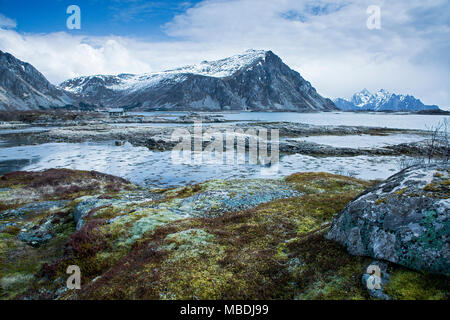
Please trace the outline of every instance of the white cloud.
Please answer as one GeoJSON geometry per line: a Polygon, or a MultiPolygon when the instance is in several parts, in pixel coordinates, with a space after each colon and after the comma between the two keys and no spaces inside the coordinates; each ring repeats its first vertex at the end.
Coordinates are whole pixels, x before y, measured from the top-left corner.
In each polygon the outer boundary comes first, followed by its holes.
{"type": "Polygon", "coordinates": [[[322,95],[330,97],[348,96],[366,86],[370,91],[384,88],[395,92],[412,94],[428,103],[450,108],[450,40],[450,5],[447,0],[399,0],[395,1],[373,0],[207,0],[191,8],[162,27],[172,40],[163,42],[150,42],[124,37],[84,37],[63,33],[22,35],[13,30],[0,29],[0,49],[10,52],[19,58],[33,64],[54,83],[76,76],[94,74],[140,73],[161,70],[201,61],[222,58],[251,48],[272,50],[313,84],[322,95]],[[382,30],[368,30],[366,26],[367,15],[366,8],[373,4],[381,6],[382,30]]]}
{"type": "Polygon", "coordinates": [[[7,17],[0,13],[0,28],[15,28],[17,25],[16,21],[7,17]]]}

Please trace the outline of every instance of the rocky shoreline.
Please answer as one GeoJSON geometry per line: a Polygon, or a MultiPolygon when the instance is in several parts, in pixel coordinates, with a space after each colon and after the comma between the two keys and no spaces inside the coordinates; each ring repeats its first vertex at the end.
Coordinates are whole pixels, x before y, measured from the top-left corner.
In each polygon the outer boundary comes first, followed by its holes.
{"type": "MultiPolygon", "coordinates": [[[[371,155],[396,156],[400,155],[417,156],[423,156],[425,146],[423,142],[404,143],[382,147],[348,148],[340,148],[301,140],[301,138],[315,136],[342,136],[367,135],[376,137],[397,134],[405,134],[423,136],[423,141],[430,137],[426,131],[349,126],[322,126],[283,122],[277,123],[246,123],[236,122],[222,123],[218,122],[211,123],[201,123],[203,135],[208,129],[224,134],[224,142],[226,132],[243,132],[247,140],[261,130],[278,130],[280,135],[279,148],[281,154],[301,154],[315,156],[343,156],[371,155]]],[[[134,122],[111,122],[100,124],[88,124],[78,123],[73,125],[66,123],[62,126],[58,123],[45,123],[41,130],[31,130],[36,126],[19,123],[12,123],[0,125],[0,132],[9,128],[10,132],[0,135],[4,139],[20,139],[22,144],[32,145],[58,142],[71,143],[116,141],[120,144],[128,142],[135,146],[143,146],[155,151],[171,151],[179,142],[172,139],[172,134],[176,129],[194,135],[194,123],[192,118],[183,122],[142,122],[143,127],[134,122]]],[[[203,148],[209,144],[210,140],[204,139],[203,148]]],[[[446,151],[442,149],[436,149],[436,153],[442,154],[446,151]]],[[[269,138],[268,145],[272,143],[269,138]]]]}

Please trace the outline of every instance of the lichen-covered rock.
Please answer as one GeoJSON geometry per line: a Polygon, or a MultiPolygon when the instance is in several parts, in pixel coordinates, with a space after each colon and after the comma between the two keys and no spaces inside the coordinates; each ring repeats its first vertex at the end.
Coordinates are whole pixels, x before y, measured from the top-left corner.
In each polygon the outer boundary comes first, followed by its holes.
{"type": "Polygon", "coordinates": [[[229,212],[234,212],[255,207],[260,204],[265,203],[279,199],[296,197],[300,195],[298,192],[281,180],[263,180],[249,179],[247,180],[217,181],[208,183],[202,188],[206,190],[196,194],[183,200],[177,209],[183,214],[187,216],[200,217],[217,217],[229,212]]]}
{"type": "Polygon", "coordinates": [[[84,223],[83,218],[87,215],[93,210],[97,209],[104,206],[110,205],[114,201],[109,199],[100,199],[94,196],[88,196],[82,198],[76,206],[73,213],[74,220],[76,224],[76,230],[80,230],[84,223]]]}
{"type": "Polygon", "coordinates": [[[450,189],[449,168],[434,164],[410,167],[395,175],[379,185],[367,191],[349,204],[335,220],[327,238],[338,242],[345,246],[351,254],[386,260],[417,270],[446,275],[450,275],[450,246],[449,242],[450,226],[450,189]]]}
{"type": "Polygon", "coordinates": [[[28,215],[37,215],[47,211],[51,211],[60,210],[66,206],[70,201],[64,200],[60,200],[58,201],[45,201],[33,203],[28,204],[23,206],[16,209],[12,209],[4,211],[5,212],[0,213],[0,219],[10,218],[21,219],[28,215]]]}
{"type": "Polygon", "coordinates": [[[52,235],[48,233],[43,232],[39,230],[38,232],[23,232],[18,235],[18,239],[29,244],[33,246],[38,246],[46,242],[51,239],[52,239],[52,235]]]}

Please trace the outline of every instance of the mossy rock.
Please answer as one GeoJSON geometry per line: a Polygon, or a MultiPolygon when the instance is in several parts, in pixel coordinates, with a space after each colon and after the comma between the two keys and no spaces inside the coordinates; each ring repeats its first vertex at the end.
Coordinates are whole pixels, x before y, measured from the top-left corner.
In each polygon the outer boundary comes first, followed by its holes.
{"type": "Polygon", "coordinates": [[[333,226],[327,237],[340,243],[346,247],[351,254],[367,256],[392,262],[420,271],[446,275],[450,275],[450,251],[449,247],[450,221],[450,207],[449,190],[445,183],[448,179],[448,172],[438,164],[424,166],[416,166],[406,169],[366,192],[351,202],[333,223],[333,226]]]}

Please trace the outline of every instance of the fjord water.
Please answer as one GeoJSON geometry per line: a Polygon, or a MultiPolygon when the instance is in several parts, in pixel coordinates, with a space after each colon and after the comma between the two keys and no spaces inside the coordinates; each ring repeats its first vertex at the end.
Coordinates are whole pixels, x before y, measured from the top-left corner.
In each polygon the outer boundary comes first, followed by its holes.
{"type": "Polygon", "coordinates": [[[441,115],[423,115],[396,113],[367,113],[345,112],[331,112],[309,113],[273,112],[242,112],[240,113],[226,113],[223,115],[226,120],[256,121],[271,122],[286,122],[303,123],[313,125],[332,125],[376,127],[405,129],[418,130],[425,130],[431,126],[436,126],[446,118],[450,118],[449,116],[441,115]]]}
{"type": "Polygon", "coordinates": [[[338,148],[376,148],[414,142],[423,140],[426,138],[422,135],[410,134],[391,134],[393,135],[383,136],[359,135],[333,136],[331,135],[318,136],[314,136],[295,138],[293,140],[312,142],[319,144],[331,146],[338,148]]]}
{"type": "MultiPolygon", "coordinates": [[[[282,112],[216,112],[207,112],[206,114],[220,115],[225,120],[230,121],[251,122],[249,121],[262,122],[285,122],[300,123],[312,125],[356,126],[375,127],[398,129],[425,130],[431,126],[435,126],[442,122],[445,118],[450,118],[449,116],[443,115],[422,115],[403,113],[393,113],[367,112],[363,113],[353,112],[328,112],[306,113],[282,112]]],[[[176,117],[188,114],[187,112],[165,111],[154,111],[152,112],[134,112],[131,114],[149,116],[160,116],[168,120],[172,119],[176,117]]]]}
{"type": "MultiPolygon", "coordinates": [[[[30,171],[36,171],[53,168],[65,168],[81,170],[94,170],[126,178],[136,184],[147,185],[154,187],[172,187],[201,182],[214,179],[274,178],[285,176],[298,172],[307,171],[311,172],[324,171],[337,174],[351,175],[363,179],[383,179],[395,173],[399,167],[399,160],[394,157],[370,157],[366,156],[350,157],[336,157],[318,158],[302,155],[289,155],[281,158],[278,172],[269,176],[261,174],[261,167],[257,165],[219,164],[203,164],[199,165],[175,164],[171,162],[171,152],[153,152],[144,147],[135,147],[128,143],[116,147],[113,141],[108,143],[50,143],[41,145],[10,147],[0,149],[0,163],[10,163],[15,164],[14,169],[18,171],[17,164],[22,164],[21,170],[30,171]]],[[[10,171],[8,167],[0,167],[0,174],[10,171]]]]}
{"type": "MultiPolygon", "coordinates": [[[[50,143],[42,145],[24,145],[24,140],[19,137],[0,142],[0,174],[18,170],[36,171],[51,168],[65,168],[83,170],[94,170],[126,178],[135,183],[161,187],[169,187],[201,182],[212,179],[261,178],[261,167],[257,165],[248,165],[209,164],[195,165],[173,164],[171,160],[171,152],[154,152],[142,147],[135,147],[127,143],[122,146],[115,146],[113,142],[95,143],[50,143]]],[[[398,114],[384,114],[334,113],[278,113],[243,112],[239,113],[225,113],[221,114],[225,120],[237,121],[294,122],[316,125],[340,125],[381,127],[425,130],[428,126],[434,126],[443,120],[446,116],[398,114]]],[[[262,176],[266,178],[276,178],[303,171],[324,171],[337,174],[351,175],[363,179],[385,179],[400,170],[400,159],[396,157],[379,157],[370,156],[317,158],[303,155],[289,155],[281,157],[279,171],[271,176],[262,176]]],[[[333,136],[299,137],[298,139],[340,147],[375,147],[423,140],[421,135],[398,134],[380,137],[366,136],[333,136]]],[[[167,112],[142,113],[150,115],[168,114],[167,112]]],[[[175,117],[186,113],[171,112],[170,115],[175,117]]],[[[168,124],[149,124],[163,127],[168,124]]],[[[138,124],[122,124],[126,126],[133,126],[138,124]]]]}

